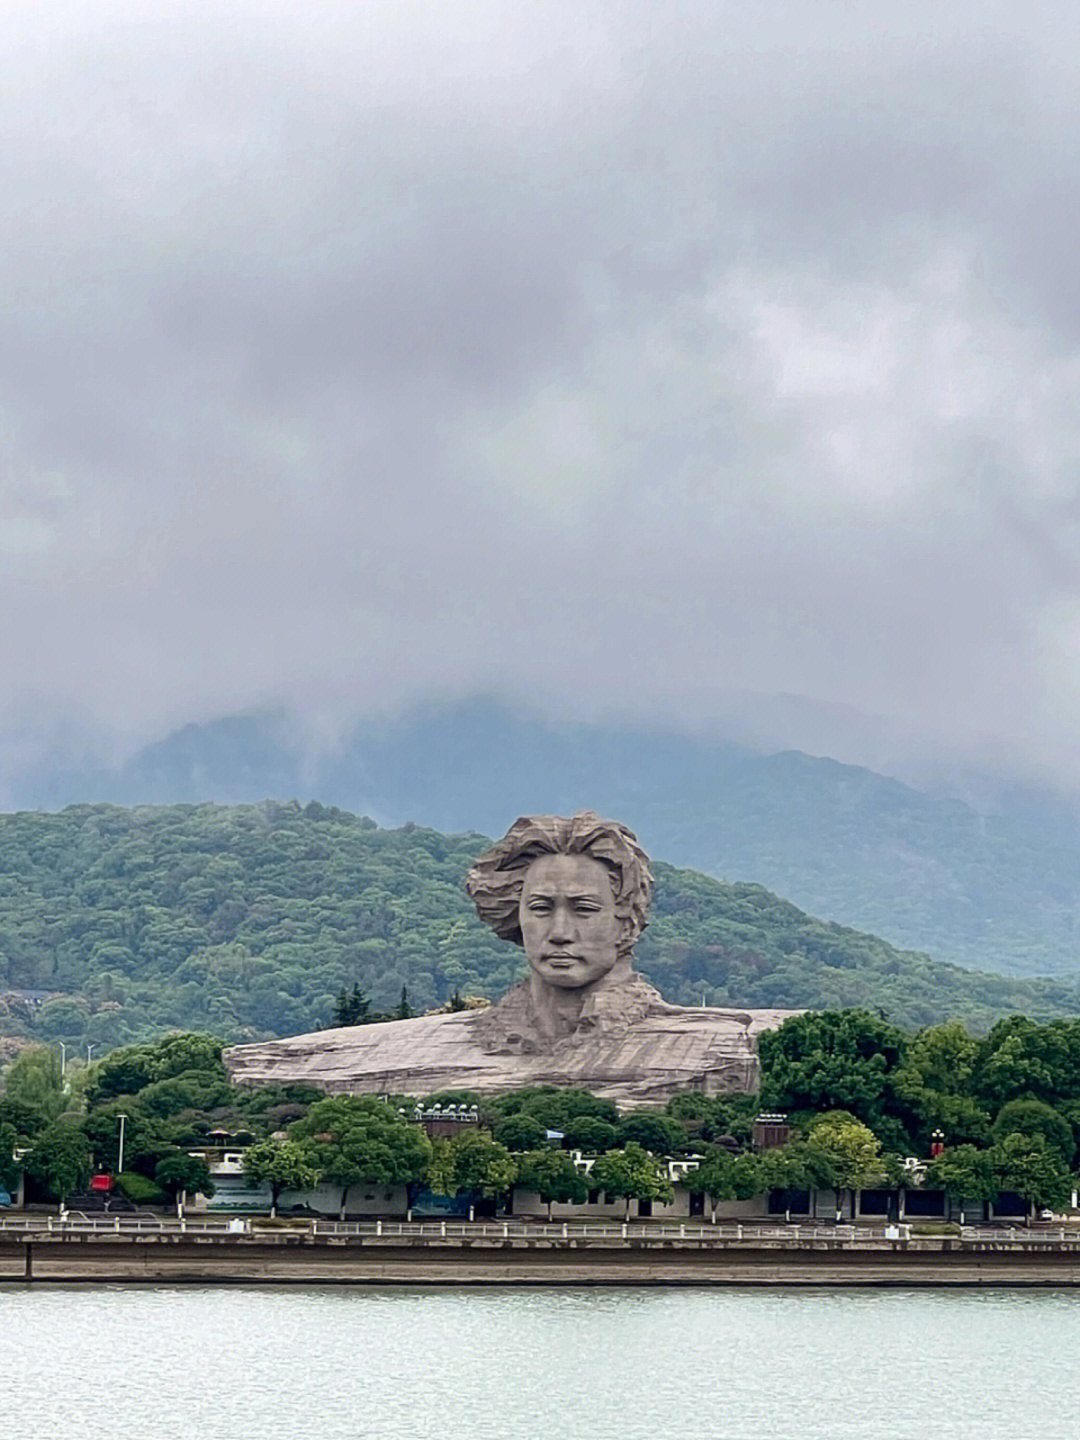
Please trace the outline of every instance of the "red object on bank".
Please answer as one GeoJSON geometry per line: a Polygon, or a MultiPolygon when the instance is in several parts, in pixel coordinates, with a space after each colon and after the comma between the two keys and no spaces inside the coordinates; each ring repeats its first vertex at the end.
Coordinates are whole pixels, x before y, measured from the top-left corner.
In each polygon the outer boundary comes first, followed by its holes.
{"type": "Polygon", "coordinates": [[[91,1192],[110,1192],[113,1186],[113,1178],[111,1174],[103,1173],[92,1177],[89,1188],[91,1192]]]}

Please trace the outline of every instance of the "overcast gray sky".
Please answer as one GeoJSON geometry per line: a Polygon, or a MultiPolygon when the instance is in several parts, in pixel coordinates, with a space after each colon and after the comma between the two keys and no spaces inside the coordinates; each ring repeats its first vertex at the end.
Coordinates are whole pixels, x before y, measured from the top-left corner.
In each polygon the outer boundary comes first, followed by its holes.
{"type": "Polygon", "coordinates": [[[712,725],[748,696],[797,695],[784,740],[823,749],[814,713],[875,717],[867,732],[987,763],[1011,759],[1080,780],[1080,263],[1080,9],[1071,4],[607,3],[383,0],[185,4],[7,0],[3,22],[0,337],[0,671],[7,726],[71,717],[135,741],[185,722],[281,701],[325,724],[429,695],[497,691],[555,713],[712,725]]]}

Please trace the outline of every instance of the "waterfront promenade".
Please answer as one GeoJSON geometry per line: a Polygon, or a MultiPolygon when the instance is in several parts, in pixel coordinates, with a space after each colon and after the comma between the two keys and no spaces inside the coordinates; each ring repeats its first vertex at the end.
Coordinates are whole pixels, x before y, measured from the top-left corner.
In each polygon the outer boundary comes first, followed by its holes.
{"type": "Polygon", "coordinates": [[[971,1227],[949,1235],[923,1235],[851,1226],[620,1222],[571,1222],[512,1219],[470,1223],[449,1220],[341,1222],[322,1220],[275,1223],[258,1219],[82,1216],[72,1211],[64,1220],[52,1215],[7,1216],[0,1223],[0,1282],[118,1282],[521,1284],[659,1284],[1080,1285],[1080,1233],[1064,1226],[1028,1231],[971,1227]]]}

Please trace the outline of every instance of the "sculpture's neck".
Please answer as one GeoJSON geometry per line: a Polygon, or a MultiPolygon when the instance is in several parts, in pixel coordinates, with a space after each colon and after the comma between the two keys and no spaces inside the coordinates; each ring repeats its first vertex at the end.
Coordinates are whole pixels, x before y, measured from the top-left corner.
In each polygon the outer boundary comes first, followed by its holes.
{"type": "Polygon", "coordinates": [[[534,972],[530,977],[530,1016],[540,1035],[546,1040],[556,1041],[574,1033],[579,1027],[584,1016],[588,1015],[598,992],[626,982],[631,973],[629,956],[617,961],[612,969],[591,985],[574,988],[561,988],[545,984],[534,972]]]}

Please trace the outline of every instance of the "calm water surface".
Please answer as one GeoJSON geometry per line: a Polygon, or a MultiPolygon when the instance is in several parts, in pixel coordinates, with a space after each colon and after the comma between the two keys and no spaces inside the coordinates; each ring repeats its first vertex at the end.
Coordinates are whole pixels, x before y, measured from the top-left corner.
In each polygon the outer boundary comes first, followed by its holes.
{"type": "Polygon", "coordinates": [[[315,1440],[533,1440],[654,1440],[658,1437],[778,1437],[782,1440],[865,1440],[869,1437],[976,1437],[980,1440],[1064,1440],[1080,1430],[1080,1294],[1054,1291],[961,1291],[650,1289],[561,1290],[205,1288],[29,1288],[0,1287],[0,1411],[7,1433],[30,1437],[100,1435],[255,1440],[311,1436],[315,1440]]]}

